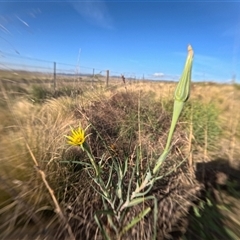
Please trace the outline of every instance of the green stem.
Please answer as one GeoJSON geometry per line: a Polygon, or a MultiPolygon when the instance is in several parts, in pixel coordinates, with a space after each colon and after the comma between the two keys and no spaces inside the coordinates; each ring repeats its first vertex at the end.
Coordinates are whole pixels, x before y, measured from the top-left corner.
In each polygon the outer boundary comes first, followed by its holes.
{"type": "Polygon", "coordinates": [[[92,155],[89,147],[87,143],[85,141],[82,146],[83,150],[86,151],[91,163],[94,168],[97,178],[98,177],[100,173],[99,170],[98,166],[96,164],[92,155]]]}

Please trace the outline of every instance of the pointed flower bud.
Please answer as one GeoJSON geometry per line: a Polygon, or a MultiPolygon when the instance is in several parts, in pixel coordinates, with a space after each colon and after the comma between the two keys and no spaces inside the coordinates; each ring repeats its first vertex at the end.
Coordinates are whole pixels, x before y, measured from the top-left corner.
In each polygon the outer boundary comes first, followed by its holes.
{"type": "Polygon", "coordinates": [[[184,102],[186,102],[188,99],[190,95],[190,90],[191,74],[192,70],[193,54],[193,50],[190,44],[188,47],[188,55],[184,69],[183,73],[175,91],[174,99],[177,101],[184,102]]]}

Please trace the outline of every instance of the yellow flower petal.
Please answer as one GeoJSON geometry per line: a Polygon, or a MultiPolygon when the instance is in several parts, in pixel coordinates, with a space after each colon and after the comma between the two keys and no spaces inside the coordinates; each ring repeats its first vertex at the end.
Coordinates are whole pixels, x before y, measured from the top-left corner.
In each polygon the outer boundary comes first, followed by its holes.
{"type": "Polygon", "coordinates": [[[81,146],[84,143],[85,139],[85,134],[84,130],[79,127],[80,128],[75,129],[71,129],[71,135],[65,137],[68,139],[67,143],[71,145],[77,146],[81,146]]]}

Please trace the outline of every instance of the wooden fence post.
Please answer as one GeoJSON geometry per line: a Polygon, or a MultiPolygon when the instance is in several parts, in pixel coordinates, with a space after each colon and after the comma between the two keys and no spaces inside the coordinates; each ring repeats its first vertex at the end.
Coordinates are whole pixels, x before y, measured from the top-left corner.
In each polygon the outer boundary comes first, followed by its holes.
{"type": "Polygon", "coordinates": [[[93,68],[92,81],[91,83],[92,85],[93,88],[93,84],[95,75],[94,71],[95,73],[95,69],[93,68]]]}
{"type": "Polygon", "coordinates": [[[53,83],[54,87],[53,85],[54,89],[55,92],[56,88],[56,62],[54,62],[54,67],[53,80],[54,81],[53,83]]]}
{"type": "Polygon", "coordinates": [[[107,73],[106,80],[106,87],[108,87],[109,81],[109,70],[107,70],[106,73],[107,73]]]}

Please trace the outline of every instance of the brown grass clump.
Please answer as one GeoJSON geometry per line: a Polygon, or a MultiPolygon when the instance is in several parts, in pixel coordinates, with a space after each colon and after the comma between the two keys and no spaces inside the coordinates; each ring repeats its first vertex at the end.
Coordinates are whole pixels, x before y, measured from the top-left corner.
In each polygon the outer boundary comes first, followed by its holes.
{"type": "MultiPolygon", "coordinates": [[[[80,121],[83,126],[90,124],[88,142],[96,159],[105,161],[105,181],[109,172],[113,157],[119,161],[124,161],[128,158],[129,172],[126,177],[124,186],[126,192],[131,172],[138,158],[141,163],[140,174],[147,167],[152,166],[163,149],[170,124],[171,116],[161,108],[161,103],[150,94],[142,92],[118,92],[109,97],[82,104],[70,103],[68,98],[48,101],[42,106],[35,106],[31,104],[11,103],[11,113],[16,119],[14,134],[22,139],[19,153],[24,153],[25,162],[20,172],[24,177],[19,179],[19,173],[8,171],[6,175],[1,177],[1,186],[5,186],[4,191],[10,196],[1,211],[1,237],[7,238],[19,235],[23,239],[41,238],[50,239],[67,239],[71,238],[102,239],[102,235],[94,219],[94,215],[104,208],[100,195],[93,189],[97,188],[83,166],[76,161],[88,162],[87,157],[83,152],[76,148],[66,148],[63,135],[68,133],[68,125],[77,126],[80,121]],[[30,228],[36,232],[27,233],[30,228]],[[56,212],[59,206],[61,212],[56,212]]],[[[158,239],[174,236],[175,239],[186,231],[186,218],[190,207],[197,198],[201,186],[195,181],[195,177],[190,172],[185,163],[178,167],[177,166],[184,156],[184,134],[179,125],[173,140],[174,144],[168,159],[159,174],[172,173],[162,179],[158,180],[149,194],[155,196],[158,201],[158,214],[157,229],[158,239]]],[[[142,220],[123,236],[124,239],[149,239],[153,233],[153,217],[152,212],[142,220]]],[[[153,207],[153,201],[147,201],[143,204],[132,207],[124,218],[123,225],[127,223],[147,206],[153,207]]],[[[113,230],[108,226],[106,217],[100,214],[100,219],[105,225],[114,240],[113,230]]],[[[19,168],[21,165],[15,157],[7,165],[9,170],[15,161],[19,168]]],[[[12,135],[9,131],[5,139],[12,135]]],[[[11,156],[10,152],[6,152],[6,156],[11,156]]]]}
{"type": "MultiPolygon", "coordinates": [[[[89,106],[77,109],[75,114],[78,119],[84,119],[94,127],[90,130],[91,134],[89,142],[94,155],[99,157],[104,156],[106,162],[106,175],[110,172],[112,157],[116,157],[119,161],[123,161],[128,157],[131,170],[135,165],[138,154],[141,154],[141,161],[142,170],[154,163],[158,154],[162,151],[170,123],[170,115],[159,107],[160,103],[146,93],[130,92],[132,93],[120,92],[106,100],[95,102],[89,106]],[[141,146],[141,153],[137,151],[136,146],[141,146]]],[[[157,239],[172,238],[176,239],[186,231],[187,223],[187,217],[189,210],[193,203],[198,197],[201,187],[195,180],[194,176],[189,170],[186,164],[178,168],[177,166],[182,159],[181,150],[183,146],[182,132],[179,127],[174,139],[175,144],[167,162],[163,166],[159,174],[163,175],[173,170],[173,172],[161,180],[157,181],[149,195],[154,195],[158,201],[157,239]]],[[[74,233],[77,238],[95,239],[103,239],[94,218],[94,214],[103,209],[102,201],[100,197],[91,186],[97,188],[91,180],[91,179],[83,169],[77,172],[77,180],[72,189],[69,189],[70,196],[65,200],[69,207],[69,221],[74,233]],[[90,186],[86,189],[86,185],[90,186]]],[[[150,239],[153,235],[153,216],[150,214],[137,224],[128,232],[124,235],[123,239],[150,239]]],[[[133,217],[140,213],[147,206],[153,207],[153,202],[147,201],[142,205],[138,205],[130,209],[126,217],[123,225],[129,223],[133,217]]],[[[76,154],[74,158],[84,159],[84,155],[73,149],[67,154],[67,156],[76,154]]],[[[107,221],[103,215],[99,218],[105,223],[110,234],[113,235],[112,229],[107,227],[107,221]]],[[[130,171],[125,180],[126,192],[131,173],[130,171]]],[[[117,237],[112,235],[112,240],[117,237]]]]}

